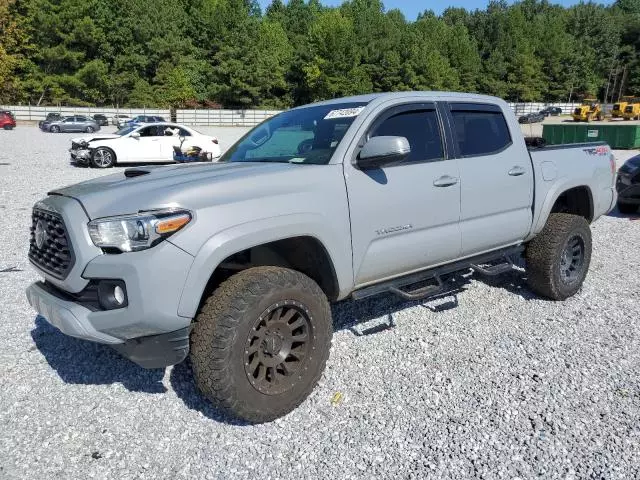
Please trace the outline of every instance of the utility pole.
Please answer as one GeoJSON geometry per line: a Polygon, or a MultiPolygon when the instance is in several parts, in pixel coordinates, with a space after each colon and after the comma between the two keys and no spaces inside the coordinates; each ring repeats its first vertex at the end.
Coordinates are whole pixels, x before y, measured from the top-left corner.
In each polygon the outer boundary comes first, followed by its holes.
{"type": "MultiPolygon", "coordinates": [[[[613,70],[613,66],[610,70],[605,91],[604,102],[603,102],[605,106],[607,104],[608,98],[609,89],[611,82],[611,78],[613,70]]],[[[614,91],[615,89],[615,85],[613,89],[614,91]]]]}
{"type": "Polygon", "coordinates": [[[619,99],[620,99],[622,95],[623,87],[625,79],[627,68],[627,67],[625,64],[623,71],[620,83],[618,98],[619,99]]]}
{"type": "MultiPolygon", "coordinates": [[[[618,67],[616,64],[616,67],[614,77],[614,81],[612,89],[612,94],[611,92],[612,98],[612,103],[614,103],[614,99],[616,90],[618,77],[619,73],[618,71],[618,67]]],[[[619,96],[617,100],[619,101],[619,96]]]]}

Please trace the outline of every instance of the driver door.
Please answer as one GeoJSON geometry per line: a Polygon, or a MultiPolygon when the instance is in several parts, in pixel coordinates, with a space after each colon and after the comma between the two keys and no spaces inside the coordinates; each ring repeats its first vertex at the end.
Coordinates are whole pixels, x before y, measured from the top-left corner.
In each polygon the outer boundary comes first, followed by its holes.
{"type": "Polygon", "coordinates": [[[150,126],[137,130],[139,137],[132,136],[131,133],[126,139],[127,143],[125,150],[127,152],[127,161],[132,162],[152,162],[161,161],[161,138],[157,134],[157,126],[150,126]]]}
{"type": "Polygon", "coordinates": [[[403,136],[410,142],[411,154],[398,164],[364,170],[357,168],[350,159],[344,163],[351,220],[354,279],[357,287],[445,263],[459,257],[461,249],[460,210],[460,176],[458,162],[445,148],[444,125],[434,103],[421,103],[392,107],[378,116],[369,127],[359,145],[364,145],[369,138],[380,136],[403,136]]]}

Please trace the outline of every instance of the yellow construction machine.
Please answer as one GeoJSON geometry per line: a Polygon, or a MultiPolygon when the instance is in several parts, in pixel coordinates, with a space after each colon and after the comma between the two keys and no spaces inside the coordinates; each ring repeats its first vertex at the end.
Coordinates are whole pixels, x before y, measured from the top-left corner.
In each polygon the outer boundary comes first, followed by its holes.
{"type": "Polygon", "coordinates": [[[611,111],[612,118],[623,118],[625,109],[629,103],[630,104],[634,100],[634,96],[624,96],[619,99],[619,101],[614,104],[612,112],[611,111]]]}
{"type": "Polygon", "coordinates": [[[625,106],[622,117],[626,120],[640,120],[640,98],[633,98],[630,103],[625,106]]]}
{"type": "Polygon", "coordinates": [[[584,121],[589,122],[595,120],[602,120],[604,116],[600,103],[594,98],[585,98],[580,106],[575,108],[572,116],[574,121],[584,121]]]}

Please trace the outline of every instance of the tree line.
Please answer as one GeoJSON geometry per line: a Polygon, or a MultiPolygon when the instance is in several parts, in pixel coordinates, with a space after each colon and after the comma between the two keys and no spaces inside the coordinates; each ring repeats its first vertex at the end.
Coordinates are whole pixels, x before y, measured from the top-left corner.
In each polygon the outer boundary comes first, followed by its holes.
{"type": "Polygon", "coordinates": [[[254,0],[7,0],[0,0],[0,103],[143,106],[172,106],[219,105],[229,108],[284,108],[323,99],[367,92],[410,90],[448,90],[487,93],[513,101],[566,101],[588,95],[611,98],[623,94],[640,95],[640,0],[618,0],[610,6],[584,2],[567,8],[541,0],[523,0],[510,5],[505,0],[491,1],[485,10],[447,9],[439,16],[427,10],[414,21],[408,21],[399,10],[386,10],[381,0],[348,0],[338,7],[325,7],[320,0],[273,0],[264,13],[254,0]]]}

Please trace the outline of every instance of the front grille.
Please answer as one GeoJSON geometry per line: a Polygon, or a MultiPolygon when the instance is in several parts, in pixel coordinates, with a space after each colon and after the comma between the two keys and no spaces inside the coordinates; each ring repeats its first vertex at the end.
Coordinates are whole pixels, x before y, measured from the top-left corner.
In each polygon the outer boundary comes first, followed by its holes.
{"type": "Polygon", "coordinates": [[[74,263],[74,257],[72,248],[65,225],[60,215],[40,209],[33,209],[32,222],[30,237],[30,246],[28,256],[31,262],[44,271],[56,278],[61,279],[66,278],[74,263]],[[37,230],[41,240],[41,247],[38,248],[36,237],[37,230]],[[38,223],[42,225],[38,229],[38,223]]]}

